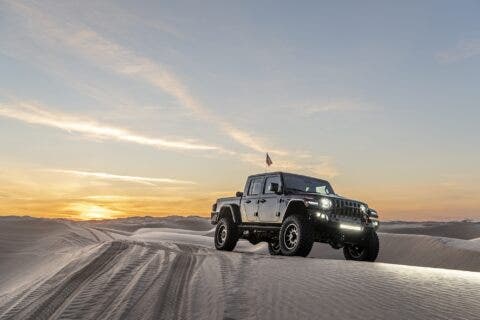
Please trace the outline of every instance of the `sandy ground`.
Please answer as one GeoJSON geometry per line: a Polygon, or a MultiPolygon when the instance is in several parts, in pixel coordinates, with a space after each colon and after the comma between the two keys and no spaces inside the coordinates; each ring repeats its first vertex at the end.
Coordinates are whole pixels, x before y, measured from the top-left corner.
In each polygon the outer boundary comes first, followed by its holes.
{"type": "Polygon", "coordinates": [[[381,248],[378,263],[367,263],[344,261],[340,252],[325,245],[316,245],[309,258],[273,257],[266,255],[266,244],[251,245],[241,240],[234,252],[221,252],[214,250],[209,226],[202,218],[134,219],[81,223],[25,218],[9,217],[0,219],[0,319],[291,319],[460,319],[479,319],[480,307],[480,236],[469,240],[417,234],[380,234],[381,248]]]}

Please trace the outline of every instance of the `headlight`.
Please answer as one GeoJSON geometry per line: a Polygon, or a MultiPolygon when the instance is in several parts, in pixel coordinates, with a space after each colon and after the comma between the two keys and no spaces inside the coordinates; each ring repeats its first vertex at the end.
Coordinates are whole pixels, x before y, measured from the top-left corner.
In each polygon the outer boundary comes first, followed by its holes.
{"type": "Polygon", "coordinates": [[[361,206],[360,204],[360,210],[362,213],[366,213],[367,211],[367,207],[366,206],[362,204],[361,206]]]}
{"type": "Polygon", "coordinates": [[[321,208],[327,210],[331,208],[332,206],[332,201],[330,199],[326,198],[321,198],[320,201],[321,208]]]}

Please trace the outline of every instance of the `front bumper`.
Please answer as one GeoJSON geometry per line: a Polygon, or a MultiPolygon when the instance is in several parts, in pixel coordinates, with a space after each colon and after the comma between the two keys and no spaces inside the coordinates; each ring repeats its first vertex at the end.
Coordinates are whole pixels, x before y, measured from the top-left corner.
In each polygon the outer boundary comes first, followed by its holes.
{"type": "Polygon", "coordinates": [[[219,213],[214,211],[212,211],[211,214],[211,223],[212,225],[216,225],[218,222],[219,213]]]}
{"type": "Polygon", "coordinates": [[[349,216],[336,214],[328,211],[316,210],[310,210],[310,218],[313,222],[316,228],[326,228],[339,230],[340,232],[347,233],[352,233],[366,231],[364,230],[368,229],[378,230],[380,223],[378,218],[371,217],[367,214],[360,216],[349,216]]]}

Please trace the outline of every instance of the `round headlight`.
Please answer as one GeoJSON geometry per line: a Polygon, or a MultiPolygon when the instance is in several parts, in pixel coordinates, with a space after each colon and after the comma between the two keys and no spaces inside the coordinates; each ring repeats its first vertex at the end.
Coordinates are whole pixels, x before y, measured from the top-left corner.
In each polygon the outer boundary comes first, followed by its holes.
{"type": "Polygon", "coordinates": [[[321,198],[320,200],[321,208],[324,209],[330,209],[332,206],[332,201],[330,199],[326,198],[321,198]]]}
{"type": "Polygon", "coordinates": [[[361,206],[360,204],[360,210],[362,213],[366,213],[367,211],[367,207],[366,206],[362,204],[361,206]]]}

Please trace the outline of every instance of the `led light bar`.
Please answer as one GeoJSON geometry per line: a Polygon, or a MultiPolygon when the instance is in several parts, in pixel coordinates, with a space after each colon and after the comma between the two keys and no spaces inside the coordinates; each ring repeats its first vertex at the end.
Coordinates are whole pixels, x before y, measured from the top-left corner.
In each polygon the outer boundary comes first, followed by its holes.
{"type": "Polygon", "coordinates": [[[340,229],[350,230],[355,231],[362,231],[362,227],[360,226],[351,225],[347,224],[340,224],[340,229]]]}

